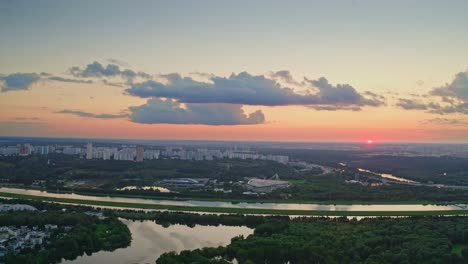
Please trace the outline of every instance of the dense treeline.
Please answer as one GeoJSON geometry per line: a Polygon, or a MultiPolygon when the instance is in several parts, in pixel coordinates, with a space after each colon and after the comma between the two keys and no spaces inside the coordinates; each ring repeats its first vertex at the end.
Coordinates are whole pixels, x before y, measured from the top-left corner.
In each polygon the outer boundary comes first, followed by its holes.
{"type": "Polygon", "coordinates": [[[391,202],[411,202],[422,203],[445,202],[451,203],[454,202],[468,202],[468,191],[458,189],[412,186],[394,184],[375,187],[346,183],[342,177],[337,175],[330,175],[324,176],[311,175],[303,177],[300,181],[293,181],[294,185],[290,188],[277,191],[269,196],[280,196],[280,194],[286,195],[294,200],[332,202],[391,202]]]}
{"type": "Polygon", "coordinates": [[[368,169],[380,173],[386,173],[413,180],[420,182],[426,183],[430,182],[442,184],[457,185],[468,185],[468,158],[463,158],[446,156],[440,157],[416,157],[376,155],[368,150],[356,151],[324,150],[292,149],[290,150],[284,149],[265,149],[264,151],[274,154],[288,155],[294,159],[298,159],[314,163],[326,165],[334,167],[340,167],[339,163],[345,163],[352,167],[368,169]]]}
{"type": "Polygon", "coordinates": [[[110,215],[133,220],[150,220],[154,221],[158,224],[165,226],[169,226],[171,224],[180,224],[192,227],[196,225],[207,225],[216,226],[220,225],[233,226],[240,226],[255,227],[269,221],[278,220],[286,221],[290,218],[286,216],[257,216],[253,215],[231,214],[199,214],[179,212],[150,212],[126,210],[122,211],[107,211],[110,215]]]}
{"type": "MultiPolygon", "coordinates": [[[[66,191],[97,195],[115,195],[144,196],[149,198],[170,199],[224,199],[236,201],[277,201],[281,200],[332,203],[352,202],[357,203],[386,202],[448,203],[459,202],[464,203],[468,201],[468,190],[401,185],[395,184],[378,187],[363,186],[359,184],[347,184],[342,176],[336,175],[321,176],[317,175],[302,175],[292,172],[293,168],[275,162],[244,160],[188,161],[174,160],[156,160],[140,163],[121,161],[85,160],[69,155],[52,154],[48,156],[8,157],[0,157],[0,181],[5,179],[13,183],[29,184],[35,180],[45,180],[49,191],[66,191]],[[231,193],[216,192],[211,188],[190,189],[171,193],[163,193],[151,190],[132,190],[120,191],[115,189],[129,185],[143,186],[156,184],[165,177],[205,177],[225,182],[228,189],[232,189],[231,193]],[[244,177],[267,177],[279,172],[280,178],[290,180],[293,184],[291,188],[283,189],[260,196],[252,196],[241,194],[246,190],[241,185],[227,184],[227,181],[244,180],[244,177]],[[62,183],[57,183],[61,178],[66,183],[75,180],[86,180],[89,184],[78,186],[64,187],[62,183]]],[[[337,166],[338,162],[345,162],[354,166],[367,168],[379,172],[389,172],[404,177],[423,182],[433,181],[454,184],[463,184],[468,178],[468,159],[441,157],[399,157],[379,156],[373,157],[365,156],[366,152],[350,151],[302,150],[283,150],[274,154],[287,154],[294,158],[322,164],[337,166]],[[396,173],[405,171],[408,175],[396,173]],[[441,172],[448,172],[445,176],[441,172]]],[[[270,154],[276,150],[269,150],[270,154]]]]}
{"type": "Polygon", "coordinates": [[[240,263],[305,263],[314,263],[468,263],[468,248],[463,249],[460,254],[453,252],[454,246],[467,245],[468,241],[468,219],[464,217],[413,217],[411,218],[369,218],[358,221],[344,218],[331,219],[325,218],[303,218],[290,221],[269,221],[256,227],[254,234],[246,238],[240,237],[232,239],[231,244],[225,247],[199,249],[192,251],[183,251],[179,254],[172,252],[163,254],[155,263],[160,264],[185,263],[227,263],[235,258],[240,263]]]}
{"type": "Polygon", "coordinates": [[[121,222],[116,218],[109,218],[101,220],[95,217],[86,215],[82,213],[67,213],[55,211],[50,211],[46,212],[9,212],[0,214],[0,225],[29,226],[43,226],[46,224],[55,224],[62,227],[51,237],[50,244],[43,248],[39,249],[25,250],[18,254],[9,253],[4,258],[5,263],[35,263],[39,264],[54,263],[60,263],[62,259],[71,260],[86,253],[88,254],[102,250],[112,251],[118,248],[127,247],[131,241],[131,234],[126,225],[121,222]],[[62,226],[72,226],[71,230],[66,232],[62,226]]]}
{"type": "Polygon", "coordinates": [[[6,179],[13,183],[31,184],[34,180],[47,180],[50,187],[56,187],[56,179],[71,180],[78,180],[89,179],[104,182],[102,188],[110,189],[123,187],[129,185],[145,186],[154,184],[154,182],[165,178],[187,177],[200,178],[215,178],[221,181],[234,181],[241,180],[245,177],[271,177],[277,173],[282,177],[288,178],[293,176],[293,170],[285,165],[273,161],[259,160],[222,159],[211,161],[196,161],[165,159],[153,160],[146,160],[141,163],[129,161],[101,160],[85,160],[73,155],[51,154],[49,155],[35,155],[24,157],[12,156],[0,157],[0,179],[6,179]]]}

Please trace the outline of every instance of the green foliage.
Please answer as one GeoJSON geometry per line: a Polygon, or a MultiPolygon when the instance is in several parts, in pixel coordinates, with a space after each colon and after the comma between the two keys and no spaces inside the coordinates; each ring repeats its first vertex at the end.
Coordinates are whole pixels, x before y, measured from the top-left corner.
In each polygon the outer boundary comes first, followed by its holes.
{"type": "Polygon", "coordinates": [[[9,212],[0,214],[0,225],[31,226],[43,226],[46,224],[55,224],[62,227],[51,239],[50,243],[46,247],[35,250],[27,250],[18,254],[9,253],[4,258],[5,263],[35,263],[39,264],[54,263],[60,263],[62,259],[71,260],[86,253],[89,254],[102,250],[112,251],[118,248],[126,247],[130,244],[131,238],[131,234],[128,227],[115,218],[109,218],[101,220],[95,217],[86,215],[82,213],[65,213],[56,211],[46,212],[9,212]],[[73,228],[69,232],[63,231],[63,226],[70,226],[73,228]]]}
{"type": "Polygon", "coordinates": [[[154,184],[154,182],[165,178],[182,177],[207,178],[215,178],[221,181],[232,181],[241,180],[245,177],[270,177],[277,173],[283,177],[293,176],[292,169],[282,164],[271,161],[261,160],[222,159],[211,161],[196,161],[165,159],[150,160],[140,163],[128,161],[102,160],[87,160],[71,155],[52,154],[47,156],[34,155],[25,157],[9,156],[0,158],[0,178],[5,178],[15,183],[31,184],[35,180],[46,180],[53,181],[57,179],[74,180],[88,179],[106,181],[108,189],[130,185],[137,185],[141,186],[154,184]]]}
{"type": "Polygon", "coordinates": [[[388,203],[405,201],[408,202],[427,203],[436,202],[464,202],[468,201],[468,191],[444,188],[440,188],[402,185],[397,184],[387,185],[377,187],[365,186],[358,184],[348,184],[342,177],[335,175],[310,175],[303,177],[302,181],[298,182],[290,188],[280,190],[270,195],[289,194],[292,200],[332,202],[339,203],[345,201],[348,203],[357,202],[384,202],[388,203]]]}
{"type": "Polygon", "coordinates": [[[170,253],[164,254],[157,260],[156,264],[175,263],[210,263],[209,261],[222,259],[228,261],[235,258],[241,263],[324,263],[464,263],[468,260],[463,251],[460,256],[451,252],[454,243],[466,243],[468,239],[466,233],[468,222],[466,217],[415,217],[411,218],[370,218],[359,221],[342,218],[333,219],[325,218],[303,218],[283,223],[277,221],[267,222],[257,227],[254,234],[246,238],[234,238],[227,247],[209,248],[192,251],[185,251],[180,254],[170,253]]]}
{"type": "Polygon", "coordinates": [[[376,155],[365,150],[357,151],[323,150],[293,149],[289,150],[281,149],[265,149],[264,151],[274,154],[288,155],[293,159],[303,160],[308,162],[336,167],[340,167],[339,163],[345,163],[352,167],[359,168],[364,168],[375,172],[392,174],[397,176],[425,183],[430,182],[452,185],[468,185],[468,158],[463,158],[446,156],[438,157],[414,157],[398,156],[376,155]]]}
{"type": "Polygon", "coordinates": [[[158,224],[165,226],[169,226],[171,224],[180,224],[189,226],[202,225],[207,225],[216,226],[220,225],[233,226],[240,226],[255,227],[262,224],[266,221],[281,220],[286,220],[290,218],[286,216],[261,216],[238,214],[198,214],[179,212],[146,212],[140,211],[120,210],[118,211],[107,211],[110,215],[122,218],[142,221],[145,220],[150,220],[154,221],[158,224]]]}

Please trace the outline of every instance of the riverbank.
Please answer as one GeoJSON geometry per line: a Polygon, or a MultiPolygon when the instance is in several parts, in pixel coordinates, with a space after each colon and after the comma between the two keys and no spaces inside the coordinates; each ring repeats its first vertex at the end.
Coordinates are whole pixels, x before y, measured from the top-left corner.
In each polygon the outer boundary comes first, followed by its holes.
{"type": "Polygon", "coordinates": [[[239,208],[217,207],[195,206],[184,206],[174,205],[154,204],[134,203],[91,200],[73,199],[31,195],[0,192],[0,197],[8,198],[23,199],[51,202],[70,204],[97,206],[116,207],[135,209],[167,210],[174,211],[197,212],[217,213],[250,214],[281,215],[300,215],[323,216],[418,216],[441,215],[468,215],[468,210],[464,209],[456,210],[442,210],[420,211],[333,211],[311,210],[296,210],[274,209],[252,208],[239,208]]]}
{"type": "Polygon", "coordinates": [[[173,197],[164,195],[164,196],[129,194],[104,193],[98,192],[91,192],[76,190],[56,190],[44,188],[11,185],[4,187],[28,190],[33,190],[64,194],[76,194],[80,195],[117,198],[132,198],[152,200],[190,201],[193,200],[199,201],[216,202],[246,203],[268,203],[289,204],[293,203],[302,204],[338,205],[408,205],[412,204],[435,205],[444,205],[462,203],[468,203],[468,201],[446,202],[423,200],[390,201],[374,201],[352,200],[332,200],[328,201],[312,200],[290,199],[264,199],[260,197],[253,199],[232,198],[218,197],[199,197],[195,196],[191,197],[179,197],[177,196],[173,197]]]}

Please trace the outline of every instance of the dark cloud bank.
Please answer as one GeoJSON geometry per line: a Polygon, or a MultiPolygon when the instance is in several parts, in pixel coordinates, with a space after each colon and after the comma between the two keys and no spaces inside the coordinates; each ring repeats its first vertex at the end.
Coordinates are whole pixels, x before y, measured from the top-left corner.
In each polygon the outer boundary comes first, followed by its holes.
{"type": "Polygon", "coordinates": [[[185,103],[220,103],[250,105],[277,106],[294,105],[303,105],[312,107],[328,106],[330,111],[352,106],[359,108],[363,106],[379,106],[385,104],[379,98],[373,97],[366,97],[356,91],[355,88],[347,84],[339,84],[335,86],[331,84],[323,77],[317,80],[305,80],[313,87],[305,94],[298,94],[292,88],[283,87],[274,80],[269,79],[262,75],[258,76],[253,76],[246,72],[237,74],[233,74],[227,78],[215,76],[210,78],[211,83],[207,82],[198,82],[189,77],[183,77],[178,74],[170,74],[162,76],[167,80],[167,83],[157,82],[152,80],[134,85],[126,90],[128,94],[144,98],[153,97],[161,97],[173,99],[185,103]]]}

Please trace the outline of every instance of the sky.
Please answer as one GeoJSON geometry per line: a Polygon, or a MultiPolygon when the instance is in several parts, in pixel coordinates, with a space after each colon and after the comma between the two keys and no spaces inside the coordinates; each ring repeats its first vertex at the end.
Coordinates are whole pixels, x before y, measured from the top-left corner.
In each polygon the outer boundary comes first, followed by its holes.
{"type": "Polygon", "coordinates": [[[363,0],[337,1],[133,1],[44,1],[2,0],[0,7],[0,136],[214,140],[344,142],[438,142],[454,143],[468,143],[468,30],[467,1],[367,1],[363,0]]]}

